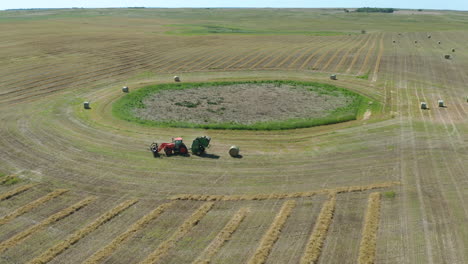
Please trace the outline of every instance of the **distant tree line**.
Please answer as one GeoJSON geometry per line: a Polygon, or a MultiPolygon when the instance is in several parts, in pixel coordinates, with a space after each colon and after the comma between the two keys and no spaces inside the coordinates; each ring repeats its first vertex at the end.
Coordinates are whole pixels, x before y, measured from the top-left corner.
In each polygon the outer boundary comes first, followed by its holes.
{"type": "Polygon", "coordinates": [[[369,13],[373,12],[382,13],[392,13],[396,10],[393,8],[378,8],[364,7],[362,8],[358,8],[354,11],[357,12],[365,12],[369,13]]]}

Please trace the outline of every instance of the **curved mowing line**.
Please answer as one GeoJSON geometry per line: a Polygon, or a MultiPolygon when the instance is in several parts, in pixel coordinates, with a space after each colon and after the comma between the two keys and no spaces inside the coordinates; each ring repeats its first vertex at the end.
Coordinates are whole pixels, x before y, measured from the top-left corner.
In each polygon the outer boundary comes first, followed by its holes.
{"type": "Polygon", "coordinates": [[[128,200],[120,204],[107,212],[94,221],[83,228],[77,231],[71,235],[65,240],[54,246],[39,256],[27,263],[33,264],[46,263],[50,261],[58,255],[87,235],[102,225],[110,220],[118,214],[137,202],[139,200],[133,199],[132,200],[128,200]]]}
{"type": "Polygon", "coordinates": [[[98,198],[93,196],[84,199],[77,203],[50,216],[41,222],[23,231],[4,241],[0,243],[0,253],[14,246],[34,233],[74,213],[87,205],[98,198]]]}
{"type": "Polygon", "coordinates": [[[248,262],[248,264],[261,264],[265,263],[270,253],[272,248],[279,237],[282,229],[288,218],[291,215],[292,211],[296,205],[296,203],[294,200],[290,200],[284,202],[282,207],[277,215],[276,215],[274,220],[268,230],[262,238],[259,246],[256,251],[252,257],[248,262]]]}
{"type": "Polygon", "coordinates": [[[29,189],[33,187],[35,185],[33,184],[27,184],[29,185],[24,185],[12,190],[0,195],[0,201],[6,200],[29,189]]]}
{"type": "Polygon", "coordinates": [[[323,194],[336,193],[359,192],[369,190],[383,188],[387,188],[396,185],[400,184],[400,182],[385,182],[381,183],[377,183],[368,185],[356,186],[348,186],[340,187],[329,189],[324,189],[306,192],[286,193],[259,194],[251,195],[208,195],[186,194],[175,195],[169,198],[173,200],[184,200],[207,201],[229,201],[252,200],[282,199],[308,197],[323,194]]]}
{"type": "Polygon", "coordinates": [[[306,264],[317,263],[321,253],[322,247],[325,241],[329,227],[332,223],[336,202],[336,192],[330,195],[330,199],[325,202],[317,219],[312,233],[306,246],[305,252],[300,261],[300,264],[306,264]]]}
{"type": "Polygon", "coordinates": [[[179,240],[184,236],[190,231],[191,231],[194,226],[197,225],[200,220],[210,211],[214,204],[213,202],[206,202],[195,211],[177,230],[173,235],[163,242],[148,256],[139,264],[148,264],[157,263],[162,258],[174,247],[178,240],[179,240]]]}
{"type": "Polygon", "coordinates": [[[6,224],[6,223],[19,216],[24,214],[53,199],[69,191],[66,189],[58,189],[40,198],[21,207],[17,209],[11,213],[1,218],[0,219],[0,225],[6,224]]]}
{"type": "Polygon", "coordinates": [[[175,202],[168,202],[170,203],[165,203],[159,206],[155,209],[143,217],[135,223],[123,233],[116,238],[114,240],[84,261],[83,264],[92,264],[99,263],[105,258],[109,256],[120,246],[124,243],[130,238],[138,231],[142,229],[147,226],[149,222],[159,217],[162,213],[175,204],[175,202]]]}
{"type": "Polygon", "coordinates": [[[249,211],[247,208],[240,208],[234,215],[221,231],[205,249],[201,254],[192,264],[207,264],[211,262],[211,258],[219,251],[226,241],[228,241],[244,219],[249,211]]]}
{"type": "Polygon", "coordinates": [[[359,252],[358,263],[361,264],[373,264],[375,260],[376,246],[376,240],[377,232],[379,224],[380,216],[380,193],[376,192],[370,194],[368,200],[368,204],[362,236],[359,252]]]}

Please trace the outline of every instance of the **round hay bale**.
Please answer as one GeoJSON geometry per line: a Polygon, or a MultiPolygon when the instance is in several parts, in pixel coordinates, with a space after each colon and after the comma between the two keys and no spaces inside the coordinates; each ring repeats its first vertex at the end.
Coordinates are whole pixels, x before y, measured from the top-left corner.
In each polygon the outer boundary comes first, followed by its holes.
{"type": "Polygon", "coordinates": [[[445,107],[444,101],[440,99],[438,101],[438,106],[441,107],[445,107]]]}
{"type": "Polygon", "coordinates": [[[416,39],[414,42],[415,44],[419,42],[417,41],[416,39]]]}
{"type": "Polygon", "coordinates": [[[174,81],[176,82],[180,82],[180,77],[178,76],[174,76],[174,81]]]}
{"type": "Polygon", "coordinates": [[[330,74],[330,79],[333,80],[337,80],[337,75],[335,74],[331,75],[330,74]]]}
{"type": "Polygon", "coordinates": [[[83,107],[84,105],[84,109],[91,109],[90,104],[91,103],[87,101],[85,103],[84,101],[83,107]]]}
{"type": "Polygon", "coordinates": [[[447,55],[444,56],[445,59],[450,59],[451,57],[451,56],[447,54],[447,55]]]}
{"type": "Polygon", "coordinates": [[[239,147],[235,146],[231,146],[229,150],[229,155],[232,157],[238,157],[240,152],[240,151],[239,147]]]}
{"type": "Polygon", "coordinates": [[[425,109],[423,110],[428,109],[427,103],[426,102],[422,102],[420,103],[421,109],[425,109]]]}
{"type": "Polygon", "coordinates": [[[126,86],[125,85],[122,89],[122,92],[127,93],[129,92],[129,88],[126,86]]]}
{"type": "Polygon", "coordinates": [[[441,44],[441,41],[438,41],[438,44],[441,44]]]}
{"type": "Polygon", "coordinates": [[[453,47],[452,52],[455,52],[455,49],[453,47]]]}

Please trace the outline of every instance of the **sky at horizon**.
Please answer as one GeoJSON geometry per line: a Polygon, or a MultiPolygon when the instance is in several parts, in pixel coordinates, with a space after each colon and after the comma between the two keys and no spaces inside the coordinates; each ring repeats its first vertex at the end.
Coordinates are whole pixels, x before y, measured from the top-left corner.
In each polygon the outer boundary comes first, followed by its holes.
{"type": "Polygon", "coordinates": [[[247,7],[308,8],[333,8],[372,7],[386,7],[416,9],[437,9],[460,10],[468,10],[468,0],[437,1],[433,0],[415,0],[411,1],[405,0],[331,0],[327,1],[305,0],[241,0],[233,1],[211,0],[163,0],[134,0],[130,1],[122,0],[96,0],[92,1],[88,0],[23,0],[10,1],[4,0],[0,2],[0,10],[11,9],[42,8],[68,8],[77,7],[92,8],[115,7],[165,7],[169,8],[186,7],[247,7]]]}

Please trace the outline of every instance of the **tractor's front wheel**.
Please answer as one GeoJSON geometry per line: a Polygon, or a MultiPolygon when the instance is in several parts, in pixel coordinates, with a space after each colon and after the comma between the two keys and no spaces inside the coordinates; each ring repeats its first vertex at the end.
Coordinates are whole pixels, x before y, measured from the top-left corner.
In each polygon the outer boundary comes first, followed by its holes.
{"type": "Polygon", "coordinates": [[[173,154],[173,150],[170,148],[166,148],[164,149],[166,156],[171,156],[173,154]]]}

